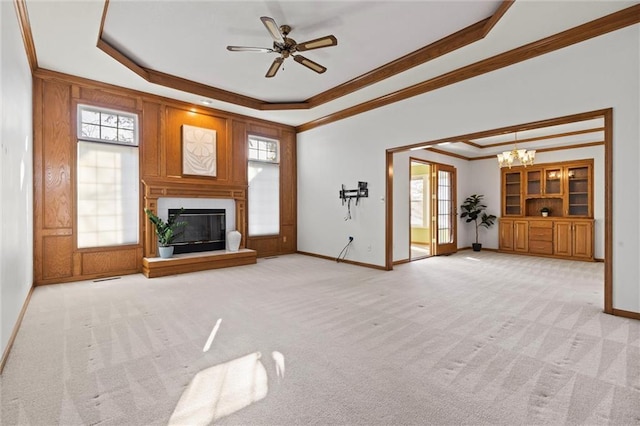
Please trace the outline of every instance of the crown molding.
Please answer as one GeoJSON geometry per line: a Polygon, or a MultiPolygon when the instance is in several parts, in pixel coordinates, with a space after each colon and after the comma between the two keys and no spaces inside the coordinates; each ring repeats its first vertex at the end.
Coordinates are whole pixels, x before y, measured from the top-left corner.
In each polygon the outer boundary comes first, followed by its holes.
{"type": "Polygon", "coordinates": [[[38,69],[38,64],[35,46],[31,29],[27,8],[24,0],[14,0],[14,4],[23,41],[28,62],[32,73],[38,69]]]}
{"type": "Polygon", "coordinates": [[[117,61],[147,81],[167,87],[208,97],[212,99],[258,110],[291,110],[310,109],[334,100],[381,81],[419,65],[468,45],[484,38],[512,4],[514,0],[504,0],[491,17],[487,18],[435,42],[344,83],[301,102],[277,103],[268,102],[235,93],[143,67],[123,53],[104,39],[103,33],[110,0],[105,0],[97,44],[98,48],[117,61]]]}
{"type": "Polygon", "coordinates": [[[527,60],[596,37],[636,24],[640,21],[640,3],[625,9],[576,27],[463,67],[406,88],[351,107],[312,121],[308,122],[296,127],[298,133],[350,117],[444,87],[527,60]]]}

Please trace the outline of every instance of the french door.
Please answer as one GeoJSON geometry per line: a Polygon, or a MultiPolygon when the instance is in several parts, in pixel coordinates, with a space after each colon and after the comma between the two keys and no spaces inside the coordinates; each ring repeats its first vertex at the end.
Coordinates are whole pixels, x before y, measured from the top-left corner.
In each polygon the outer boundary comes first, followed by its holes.
{"type": "Polygon", "coordinates": [[[443,255],[457,252],[457,227],[456,178],[456,172],[453,166],[432,163],[431,176],[431,212],[432,228],[435,232],[432,233],[432,245],[433,255],[443,255]]]}

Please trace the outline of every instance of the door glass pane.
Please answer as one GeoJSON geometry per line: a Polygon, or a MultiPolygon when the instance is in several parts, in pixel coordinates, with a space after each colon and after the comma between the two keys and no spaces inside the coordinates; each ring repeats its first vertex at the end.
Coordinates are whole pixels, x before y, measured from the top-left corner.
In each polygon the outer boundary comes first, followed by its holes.
{"type": "Polygon", "coordinates": [[[411,225],[415,227],[421,227],[425,226],[424,203],[424,181],[422,177],[411,178],[411,190],[410,194],[411,198],[411,225]]]}
{"type": "Polygon", "coordinates": [[[454,242],[453,230],[452,199],[453,201],[452,190],[452,181],[450,172],[439,170],[438,173],[438,213],[437,217],[438,239],[438,244],[446,244],[454,242]]]}

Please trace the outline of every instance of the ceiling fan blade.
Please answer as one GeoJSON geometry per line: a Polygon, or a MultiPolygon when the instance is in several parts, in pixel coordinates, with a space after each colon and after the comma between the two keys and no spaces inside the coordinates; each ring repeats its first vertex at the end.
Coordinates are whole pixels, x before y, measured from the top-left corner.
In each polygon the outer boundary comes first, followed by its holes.
{"type": "Polygon", "coordinates": [[[237,46],[227,46],[227,50],[235,52],[273,52],[274,50],[270,48],[255,47],[237,46]]]}
{"type": "Polygon", "coordinates": [[[293,56],[295,61],[318,73],[323,73],[328,69],[323,66],[300,55],[293,56]]]}
{"type": "Polygon", "coordinates": [[[333,46],[337,46],[338,42],[335,36],[331,35],[323,37],[297,44],[296,50],[300,51],[304,51],[326,47],[333,46]]]}
{"type": "Polygon", "coordinates": [[[275,20],[269,17],[264,16],[260,18],[263,23],[274,40],[279,43],[284,43],[284,39],[280,31],[279,27],[275,21],[275,20]]]}
{"type": "Polygon", "coordinates": [[[285,59],[281,57],[277,57],[273,62],[267,72],[265,76],[265,77],[270,78],[275,76],[280,67],[284,60],[285,59]]]}

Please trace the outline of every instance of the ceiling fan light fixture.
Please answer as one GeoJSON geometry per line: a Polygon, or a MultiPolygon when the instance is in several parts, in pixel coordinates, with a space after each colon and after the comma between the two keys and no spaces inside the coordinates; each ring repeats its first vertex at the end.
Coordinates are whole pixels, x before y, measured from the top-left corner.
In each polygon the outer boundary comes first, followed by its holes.
{"type": "Polygon", "coordinates": [[[320,74],[325,72],[327,68],[300,55],[295,55],[295,52],[315,49],[337,45],[337,40],[335,36],[329,35],[298,44],[294,39],[287,37],[292,28],[287,25],[278,26],[274,19],[263,15],[260,19],[274,40],[272,48],[268,48],[241,46],[227,46],[227,50],[234,52],[261,52],[276,53],[281,56],[273,61],[266,74],[265,77],[270,78],[275,76],[284,60],[289,57],[293,57],[295,61],[320,74]]]}

